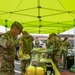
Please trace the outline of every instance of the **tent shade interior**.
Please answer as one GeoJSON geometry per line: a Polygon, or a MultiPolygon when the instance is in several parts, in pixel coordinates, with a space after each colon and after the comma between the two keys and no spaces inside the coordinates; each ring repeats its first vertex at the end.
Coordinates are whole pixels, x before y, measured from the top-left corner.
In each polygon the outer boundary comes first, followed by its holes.
{"type": "Polygon", "coordinates": [[[25,30],[29,32],[30,33],[35,33],[48,34],[54,32],[58,34],[70,29],[74,27],[75,23],[75,0],[0,0],[0,25],[2,25],[6,27],[10,28],[11,24],[15,21],[16,21],[20,22],[23,25],[24,29],[22,30],[25,30]]]}

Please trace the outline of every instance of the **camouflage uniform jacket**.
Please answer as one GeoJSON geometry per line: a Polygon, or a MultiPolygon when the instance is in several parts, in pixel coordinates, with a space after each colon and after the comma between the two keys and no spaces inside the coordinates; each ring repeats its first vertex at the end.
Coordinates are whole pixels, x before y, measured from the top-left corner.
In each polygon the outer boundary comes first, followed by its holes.
{"type": "Polygon", "coordinates": [[[7,70],[13,70],[14,69],[14,65],[15,55],[15,40],[14,39],[9,32],[7,32],[3,34],[0,36],[0,71],[7,71],[5,70],[9,71],[7,70]]]}
{"type": "Polygon", "coordinates": [[[56,49],[56,51],[60,50],[60,43],[58,39],[56,37],[53,42],[54,52],[56,49]]]}
{"type": "Polygon", "coordinates": [[[69,47],[71,49],[72,49],[72,45],[71,45],[70,41],[66,40],[64,41],[62,41],[61,46],[62,49],[61,50],[67,51],[69,47]]]}
{"type": "MultiPolygon", "coordinates": [[[[29,53],[29,47],[28,47],[28,43],[26,37],[23,36],[20,38],[20,40],[19,40],[19,44],[21,44],[22,45],[22,48],[21,48],[24,55],[25,53],[29,53]]],[[[21,46],[20,47],[21,47],[21,46]]]]}
{"type": "Polygon", "coordinates": [[[46,44],[46,46],[49,50],[50,46],[54,46],[53,45],[55,41],[54,42],[52,38],[48,38],[50,39],[47,39],[46,44]]]}
{"type": "Polygon", "coordinates": [[[53,39],[55,40],[51,40],[51,44],[52,42],[53,41],[53,60],[56,65],[58,65],[58,60],[60,60],[60,53],[61,55],[60,47],[60,43],[58,39],[57,38],[53,39]]]}
{"type": "Polygon", "coordinates": [[[33,41],[29,40],[28,39],[28,43],[29,51],[31,51],[32,50],[34,46],[33,41]]]}

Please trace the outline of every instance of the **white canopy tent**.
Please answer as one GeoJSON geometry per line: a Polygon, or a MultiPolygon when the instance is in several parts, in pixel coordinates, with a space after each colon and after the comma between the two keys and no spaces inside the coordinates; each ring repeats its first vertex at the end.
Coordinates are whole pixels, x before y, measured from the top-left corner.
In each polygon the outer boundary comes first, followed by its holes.
{"type": "Polygon", "coordinates": [[[74,28],[71,29],[66,31],[62,33],[59,33],[65,35],[67,34],[70,35],[74,35],[75,33],[74,32],[74,28]]]}
{"type": "Polygon", "coordinates": [[[0,33],[4,33],[9,30],[10,30],[10,29],[1,25],[0,26],[0,33]]]}

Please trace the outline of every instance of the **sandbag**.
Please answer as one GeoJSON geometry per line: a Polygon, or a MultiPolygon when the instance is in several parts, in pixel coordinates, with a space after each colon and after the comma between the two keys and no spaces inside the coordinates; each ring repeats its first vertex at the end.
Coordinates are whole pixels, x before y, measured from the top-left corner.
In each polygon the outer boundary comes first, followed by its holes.
{"type": "Polygon", "coordinates": [[[26,71],[26,74],[24,75],[46,75],[44,73],[44,69],[41,67],[39,67],[29,66],[26,71]]]}

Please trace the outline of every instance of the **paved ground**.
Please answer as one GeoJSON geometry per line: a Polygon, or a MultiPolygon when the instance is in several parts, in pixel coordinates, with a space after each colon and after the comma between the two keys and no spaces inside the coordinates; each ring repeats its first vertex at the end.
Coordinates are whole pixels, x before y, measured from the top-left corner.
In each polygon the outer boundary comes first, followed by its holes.
{"type": "Polygon", "coordinates": [[[20,75],[21,72],[20,67],[20,61],[16,61],[14,62],[15,64],[15,75],[20,75]]]}

